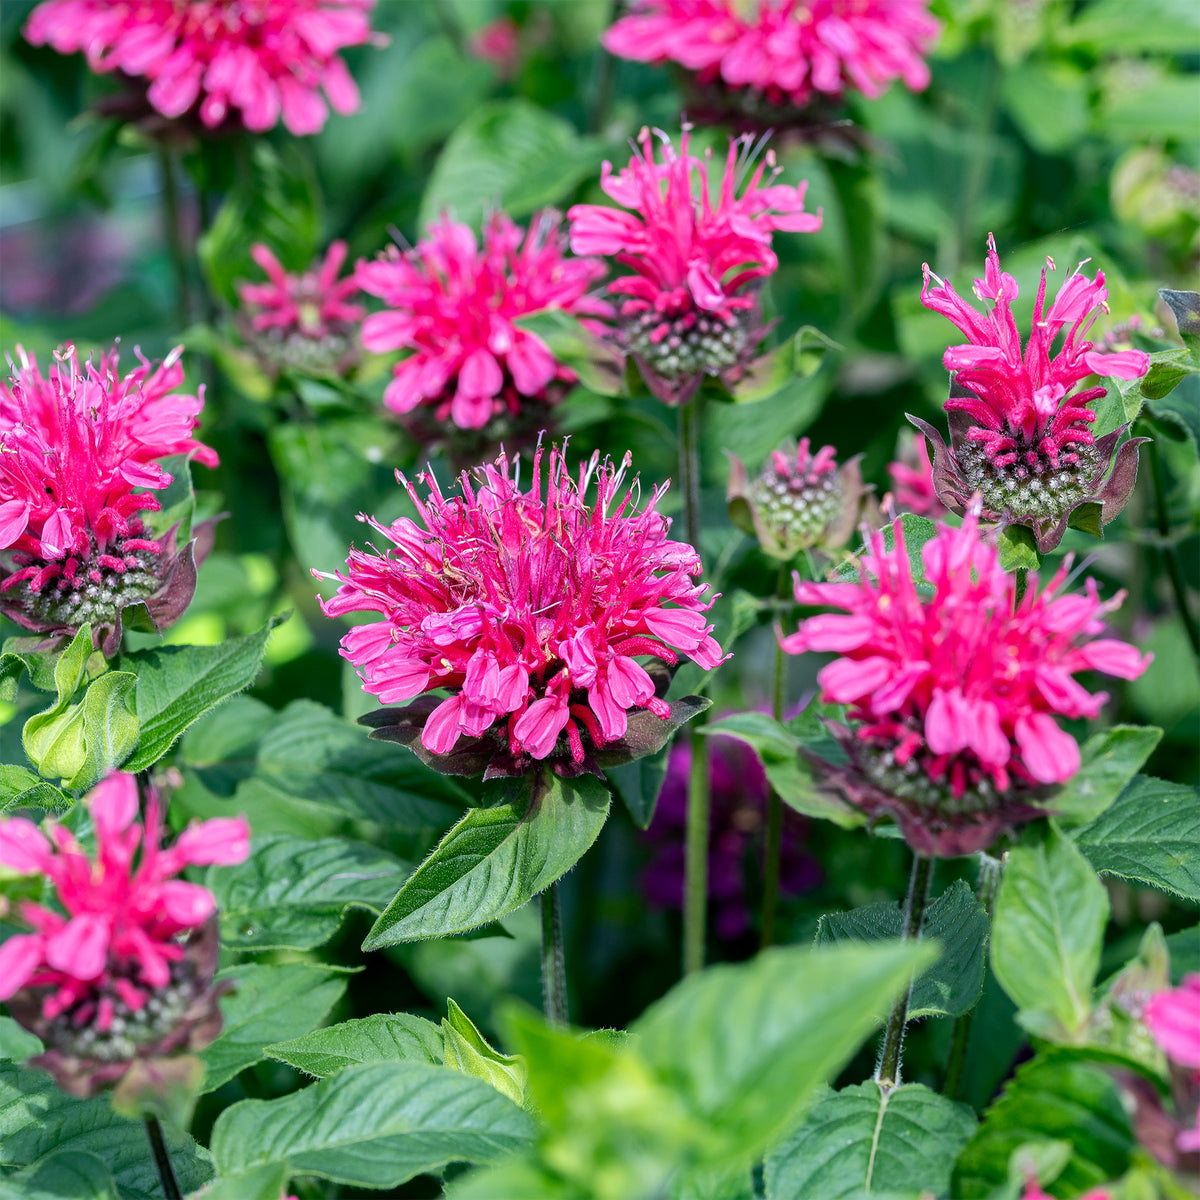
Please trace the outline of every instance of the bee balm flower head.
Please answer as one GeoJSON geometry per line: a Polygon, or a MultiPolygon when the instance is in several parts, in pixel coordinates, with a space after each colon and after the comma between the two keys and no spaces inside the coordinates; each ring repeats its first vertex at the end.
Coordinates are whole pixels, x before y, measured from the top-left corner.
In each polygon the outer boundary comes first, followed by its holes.
{"type": "Polygon", "coordinates": [[[625,469],[595,456],[573,476],[560,449],[539,450],[532,459],[528,486],[522,488],[516,464],[503,455],[479,471],[477,487],[464,472],[460,496],[446,497],[430,475],[405,483],[421,522],[403,518],[386,527],[364,517],[388,544],[384,549],[352,550],[337,593],[322,605],[328,616],[375,611],[381,620],[354,628],[342,640],[342,654],[358,668],[365,690],[391,705],[440,689],[448,694],[369,719],[382,734],[407,743],[435,766],[455,773],[520,774],[545,761],[566,775],[650,752],[695,705],[672,706],[658,696],[653,669],[685,655],[708,670],[724,660],[704,615],[711,603],[706,586],[693,583],[702,566],[693,548],[668,538],[669,522],[657,512],[661,488],[639,509],[634,488],[621,488],[625,469]]]}
{"type": "Polygon", "coordinates": [[[281,120],[294,136],[320,132],[329,114],[322,92],[336,112],[347,114],[358,110],[361,95],[339,52],[371,40],[369,16],[375,0],[45,0],[31,13],[24,35],[35,45],[48,44],[61,54],[84,51],[92,71],[116,71],[148,82],[147,101],[163,116],[175,119],[195,110],[204,127],[214,128],[233,118],[252,132],[266,132],[281,120]]]}
{"type": "Polygon", "coordinates": [[[625,211],[597,205],[577,205],[569,210],[571,247],[578,254],[604,254],[631,271],[608,284],[610,294],[620,298],[615,335],[621,348],[634,356],[648,385],[662,401],[676,405],[688,400],[704,375],[724,376],[749,362],[764,334],[756,288],[779,266],[771,244],[774,231],[813,232],[821,228],[822,215],[804,212],[805,183],[795,187],[775,183],[774,158],[770,152],[753,165],[748,138],[731,141],[720,189],[714,195],[709,182],[709,163],[689,153],[689,131],[683,131],[678,151],[663,133],[643,128],[632,160],[615,175],[610,162],[603,163],[601,187],[625,211]]]}
{"type": "Polygon", "coordinates": [[[53,635],[71,633],[90,621],[97,645],[110,656],[120,643],[123,608],[143,602],[160,629],[177,620],[193,594],[196,578],[193,545],[176,548],[174,529],[161,539],[153,537],[142,515],[161,509],[154,491],[168,487],[172,478],[157,461],[170,455],[189,455],[211,467],[218,457],[191,436],[203,405],[203,388],[196,397],[173,392],[183,379],[179,347],[156,368],[146,361],[121,377],[116,350],[80,367],[74,347],[68,346],[58,354],[47,378],[18,346],[19,363],[7,383],[0,383],[0,610],[24,627],[53,635]]]}
{"type": "Polygon", "coordinates": [[[1071,389],[1092,374],[1130,380],[1143,376],[1149,368],[1149,356],[1137,349],[1105,354],[1085,338],[1107,297],[1102,270],[1092,280],[1076,268],[1047,308],[1044,268],[1034,307],[1032,332],[1024,348],[1011,311],[1020,291],[1014,278],[1001,270],[994,240],[989,236],[985,277],[974,281],[976,296],[992,306],[982,314],[926,268],[922,304],[950,319],[967,337],[969,343],[948,348],[943,359],[956,384],[945,407],[949,417],[950,445],[926,422],[910,418],[934,445],[934,481],[938,496],[948,508],[961,515],[974,492],[982,494],[984,516],[1030,526],[1042,553],[1057,547],[1077,508],[1092,505],[1098,528],[1114,519],[1125,507],[1136,480],[1138,439],[1117,446],[1125,427],[1098,438],[1092,428],[1097,414],[1088,406],[1105,393],[1102,385],[1071,394],[1071,389]]]}
{"type": "Polygon", "coordinates": [[[33,932],[16,934],[0,945],[0,996],[17,1020],[43,1040],[48,1051],[32,1062],[54,1074],[59,1085],[75,1096],[88,1096],[120,1078],[135,1060],[168,1057],[180,1050],[201,1048],[219,1033],[221,1020],[212,983],[217,963],[215,899],[206,888],[174,878],[188,865],[235,864],[248,857],[250,832],[243,818],[218,818],[191,826],[169,847],[161,846],[161,808],[153,792],[147,799],[144,821],[138,818],[138,787],[134,776],[116,773],[99,784],[85,800],[96,834],[96,854],[91,858],[65,826],[51,825],[48,836],[26,818],[0,819],[0,864],[21,874],[40,874],[52,887],[64,913],[24,900],[17,911],[33,932]]]}
{"type": "Polygon", "coordinates": [[[1121,600],[1101,601],[1090,579],[1083,595],[1063,593],[1069,561],[1040,593],[1032,575],[1019,602],[1014,578],[1001,569],[997,548],[980,537],[977,513],[970,512],[960,529],[942,525],[921,552],[929,597],[915,583],[901,523],[894,523],[895,546],[888,550],[882,532],[870,533],[858,583],[798,583],[796,601],[843,610],[806,619],[782,644],[787,652],[833,651],[839,656],[818,673],[822,701],[849,706],[850,727],[835,728],[850,762],[843,766],[817,764],[829,785],[871,817],[893,814],[916,853],[951,857],[984,848],[1006,827],[1054,808],[1053,791],[1080,769],[1077,741],[1059,726],[1057,717],[1096,718],[1107,696],[1088,692],[1073,676],[1092,670],[1130,679],[1140,675],[1150,660],[1125,643],[1095,636],[1103,630],[1102,617],[1121,600]]]}

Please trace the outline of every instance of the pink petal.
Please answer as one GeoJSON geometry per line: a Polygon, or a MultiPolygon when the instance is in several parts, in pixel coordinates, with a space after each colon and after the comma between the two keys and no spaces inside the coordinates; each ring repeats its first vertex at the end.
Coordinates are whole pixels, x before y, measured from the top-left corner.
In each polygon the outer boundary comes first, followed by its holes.
{"type": "Polygon", "coordinates": [[[0,504],[0,549],[11,547],[26,530],[30,508],[28,502],[18,499],[13,499],[0,504]]]}
{"type": "Polygon", "coordinates": [[[0,1001],[7,1001],[22,987],[41,965],[43,960],[43,937],[35,935],[15,935],[0,944],[0,1001]]]}
{"type": "Polygon", "coordinates": [[[896,665],[893,660],[880,656],[873,656],[863,659],[840,659],[822,668],[817,677],[826,698],[833,703],[854,703],[886,684],[895,671],[896,665]]]}
{"type": "Polygon", "coordinates": [[[452,750],[459,738],[462,703],[462,695],[456,695],[447,699],[431,712],[422,731],[421,742],[433,754],[447,754],[452,750]]]}
{"type": "Polygon", "coordinates": [[[101,838],[111,838],[125,831],[137,817],[139,809],[139,797],[136,776],[121,772],[113,772],[97,785],[88,796],[87,804],[101,838]]]}
{"type": "Polygon", "coordinates": [[[186,828],[175,843],[175,849],[183,860],[194,865],[231,865],[245,861],[250,852],[250,829],[245,817],[239,816],[230,818],[222,817],[209,819],[186,828]]]}
{"type": "Polygon", "coordinates": [[[1038,782],[1050,784],[1065,782],[1079,770],[1081,760],[1079,748],[1074,738],[1062,730],[1048,713],[1034,713],[1018,718],[1014,731],[1024,765],[1038,782]]]}
{"type": "Polygon", "coordinates": [[[216,909],[216,900],[208,889],[199,885],[173,879],[160,885],[158,911],[169,921],[181,929],[194,929],[203,924],[216,909]]]}
{"type": "Polygon", "coordinates": [[[105,918],[93,913],[86,913],[72,918],[60,931],[46,939],[46,961],[52,966],[77,979],[87,981],[97,978],[106,966],[110,935],[110,924],[105,918]]]}
{"type": "Polygon", "coordinates": [[[526,752],[536,759],[543,759],[553,751],[559,735],[565,727],[569,718],[569,712],[565,698],[546,696],[532,703],[516,722],[513,730],[514,736],[526,752]]]}
{"type": "Polygon", "coordinates": [[[52,856],[50,843],[32,821],[18,817],[0,821],[0,864],[21,874],[46,873],[52,856]]]}

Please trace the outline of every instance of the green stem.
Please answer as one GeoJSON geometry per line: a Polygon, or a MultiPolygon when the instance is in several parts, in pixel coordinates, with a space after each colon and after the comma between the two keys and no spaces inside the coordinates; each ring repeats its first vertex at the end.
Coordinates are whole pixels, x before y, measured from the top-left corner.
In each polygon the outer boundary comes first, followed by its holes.
{"type": "Polygon", "coordinates": [[[561,906],[558,882],[554,882],[540,896],[542,935],[541,948],[541,961],[544,1010],[547,1021],[553,1025],[562,1026],[568,1024],[568,1012],[564,952],[563,948],[561,906]]]}
{"type": "Polygon", "coordinates": [[[182,1194],[176,1179],[169,1155],[165,1145],[160,1124],[157,1117],[149,1113],[145,1118],[145,1126],[163,1191],[166,1200],[182,1200],[182,1194]]]}
{"type": "Polygon", "coordinates": [[[191,305],[188,258],[182,226],[174,160],[169,150],[160,146],[158,154],[162,188],[164,232],[172,265],[176,290],[176,313],[181,331],[191,323],[191,305]]]}
{"type": "MultiPolygon", "coordinates": [[[[777,791],[771,787],[768,796],[766,839],[764,854],[764,889],[761,931],[761,949],[774,944],[780,880],[783,813],[783,802],[777,791]]],[[[780,723],[784,715],[786,671],[786,657],[777,637],[775,651],[773,705],[773,717],[780,723]]],[[[776,594],[780,601],[786,597],[790,579],[787,564],[781,564],[776,594]]]]}
{"type": "Polygon", "coordinates": [[[1169,510],[1167,505],[1162,467],[1156,441],[1152,440],[1146,445],[1154,494],[1158,530],[1163,540],[1160,549],[1180,616],[1194,655],[1200,662],[1200,627],[1191,612],[1176,546],[1168,541],[1170,535],[1169,510]]]}
{"type": "MultiPolygon", "coordinates": [[[[974,1008],[955,1021],[950,1052],[943,1089],[943,1093],[950,1099],[956,1099],[960,1086],[969,1042],[974,1008]]],[[[987,940],[990,940],[991,922],[995,898],[1002,872],[1002,862],[981,851],[979,858],[979,871],[976,894],[984,907],[988,924],[987,940]]]]}
{"type": "MultiPolygon", "coordinates": [[[[711,801],[707,743],[701,732],[702,715],[693,721],[689,730],[690,751],[685,844],[685,885],[683,921],[683,971],[685,975],[700,969],[704,966],[706,942],[709,830],[711,801]]],[[[679,409],[679,461],[687,537],[697,554],[701,554],[700,469],[699,456],[700,426],[700,397],[696,397],[679,409]]]]}
{"type": "MultiPolygon", "coordinates": [[[[912,985],[912,980],[894,1007],[887,1023],[881,1056],[875,1079],[882,1089],[891,1089],[900,1083],[901,1055],[912,985]]],[[[919,939],[932,878],[933,859],[917,855],[914,859],[906,901],[903,935],[905,941],[919,939]]]]}

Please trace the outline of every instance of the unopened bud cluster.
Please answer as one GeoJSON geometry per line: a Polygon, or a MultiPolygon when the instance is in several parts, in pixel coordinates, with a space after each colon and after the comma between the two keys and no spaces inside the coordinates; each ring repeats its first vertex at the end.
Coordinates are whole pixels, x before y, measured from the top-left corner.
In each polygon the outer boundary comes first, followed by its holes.
{"type": "Polygon", "coordinates": [[[739,364],[752,347],[750,325],[754,314],[741,309],[727,314],[707,313],[693,309],[680,316],[665,318],[657,311],[645,311],[631,315],[620,331],[620,338],[626,351],[638,356],[660,377],[671,381],[700,374],[719,375],[739,364]]]}
{"type": "Polygon", "coordinates": [[[979,442],[965,441],[958,448],[958,466],[969,491],[981,493],[985,510],[991,512],[1020,514],[1033,520],[1053,522],[1089,498],[1094,490],[1094,480],[1107,464],[1099,459],[1091,445],[1078,444],[1071,452],[1050,458],[1038,446],[1025,449],[1010,463],[1000,466],[979,442]]]}

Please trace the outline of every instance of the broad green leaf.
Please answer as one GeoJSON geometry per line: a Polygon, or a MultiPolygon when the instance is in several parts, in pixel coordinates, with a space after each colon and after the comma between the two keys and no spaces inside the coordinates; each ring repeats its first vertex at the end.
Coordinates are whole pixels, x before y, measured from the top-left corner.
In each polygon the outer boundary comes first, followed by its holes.
{"type": "Polygon", "coordinates": [[[656,754],[647,756],[626,764],[608,768],[605,773],[611,788],[624,804],[635,824],[641,829],[647,829],[653,819],[658,797],[666,774],[669,748],[665,748],[656,754]]]}
{"type": "Polygon", "coordinates": [[[339,837],[314,841],[284,836],[256,839],[250,857],[239,865],[209,867],[204,882],[218,899],[222,946],[243,952],[287,948],[305,950],[321,945],[335,933],[348,907],[359,907],[379,915],[411,868],[391,855],[366,844],[339,837]]]}
{"type": "Polygon", "coordinates": [[[17,683],[24,672],[28,674],[30,684],[39,691],[58,692],[54,670],[65,646],[49,650],[44,649],[45,638],[36,636],[6,638],[0,650],[0,699],[12,701],[15,697],[17,683]]]}
{"type": "Polygon", "coordinates": [[[604,783],[589,774],[567,779],[548,773],[516,781],[517,796],[512,802],[468,811],[405,883],[370,932],[362,947],[367,951],[391,944],[459,933],[496,920],[517,909],[568,871],[595,841],[607,816],[610,798],[604,783]]]}
{"type": "Polygon", "coordinates": [[[1200,925],[1193,926],[1167,936],[1166,941],[1168,949],[1171,981],[1174,986],[1178,986],[1186,973],[1200,972],[1200,925]]]}
{"type": "MultiPolygon", "coordinates": [[[[161,1200],[161,1186],[148,1146],[144,1123],[116,1115],[106,1095],[87,1101],[74,1100],[59,1090],[49,1075],[0,1061],[0,1167],[31,1167],[63,1152],[93,1154],[107,1166],[123,1200],[161,1200]]],[[[186,1134],[164,1125],[164,1138],[178,1180],[185,1193],[198,1187],[211,1177],[212,1169],[206,1152],[186,1134]]]]}
{"type": "Polygon", "coordinates": [[[38,808],[51,812],[61,812],[71,807],[73,801],[60,790],[26,767],[10,764],[0,764],[0,813],[19,808],[38,808]]]}
{"type": "Polygon", "coordinates": [[[1007,1180],[1011,1153],[1027,1142],[1063,1139],[1072,1145],[1072,1155],[1056,1181],[1056,1194],[1073,1196],[1124,1173],[1135,1141],[1118,1087],[1108,1074],[1095,1064],[1073,1060],[1068,1053],[1053,1050],[1020,1067],[999,1098],[987,1111],[981,1126],[965,1147],[956,1166],[951,1194],[958,1200],[983,1200],[1007,1180]]]}
{"type": "Polygon", "coordinates": [[[1102,731],[1089,738],[1081,748],[1082,768],[1052,798],[1050,804],[1060,824],[1067,827],[1085,823],[1097,817],[1112,804],[1154,750],[1162,736],[1162,730],[1152,726],[1132,726],[1118,725],[1102,731]]]}
{"type": "Polygon", "coordinates": [[[1155,887],[1193,901],[1200,901],[1200,791],[1194,787],[1137,775],[1106,810],[1090,823],[1072,832],[1076,843],[1095,870],[1144,885],[1155,887]]]}
{"type": "Polygon", "coordinates": [[[221,705],[197,721],[181,740],[178,758],[180,765],[193,769],[208,790],[221,797],[232,797],[238,784],[253,774],[260,739],[284,716],[261,701],[246,695],[239,695],[221,705]]]}
{"type": "Polygon", "coordinates": [[[274,621],[254,633],[212,646],[166,646],[122,656],[121,665],[137,673],[136,706],[141,729],[136,751],[125,769],[132,771],[144,770],[159,760],[190,725],[226,699],[248,687],[257,675],[274,621]]]}
{"type": "Polygon", "coordinates": [[[497,1051],[484,1039],[475,1026],[452,998],[447,998],[448,1016],[441,1021],[444,1040],[444,1063],[446,1067],[485,1081],[519,1105],[524,1105],[528,1072],[523,1058],[518,1055],[506,1055],[497,1051]]]}
{"type": "Polygon", "coordinates": [[[0,1178],[0,1200],[120,1200],[115,1181],[105,1163],[95,1154],[85,1151],[62,1151],[48,1156],[6,1178],[0,1178]]]}
{"type": "MultiPolygon", "coordinates": [[[[959,879],[927,907],[921,939],[941,943],[941,957],[914,980],[908,1013],[910,1020],[930,1016],[960,1016],[971,1010],[979,999],[983,983],[988,926],[987,914],[968,883],[959,879]]],[[[816,938],[817,945],[847,942],[867,943],[898,938],[903,934],[903,912],[899,903],[885,902],[820,917],[816,938]]]]}
{"type": "Polygon", "coordinates": [[[443,1063],[443,1033],[440,1027],[423,1018],[406,1013],[378,1014],[325,1027],[298,1038],[265,1046],[264,1055],[282,1061],[311,1076],[325,1078],[352,1066],[366,1063],[410,1061],[438,1064],[443,1063]]]}
{"type": "Polygon", "coordinates": [[[188,1200],[280,1200],[286,1196],[286,1187],[290,1173],[285,1163],[267,1163],[244,1172],[218,1177],[188,1200]]]}
{"type": "Polygon", "coordinates": [[[310,700],[297,700],[284,708],[258,744],[253,775],[246,792],[262,788],[287,797],[341,810],[349,816],[381,823],[392,829],[445,828],[469,798],[469,794],[451,779],[436,774],[413,757],[385,744],[370,741],[364,729],[341,719],[326,708],[310,700]]]}
{"type": "Polygon", "coordinates": [[[232,984],[235,990],[220,1001],[224,1022],[220,1036],[200,1054],[206,1069],[204,1091],[212,1091],[265,1057],[265,1047],[306,1033],[323,1020],[345,989],[345,978],[335,976],[324,966],[294,963],[279,965],[242,964],[219,972],[218,981],[232,984]]]}
{"type": "Polygon", "coordinates": [[[544,206],[564,203],[579,182],[595,173],[601,147],[595,138],[582,137],[568,121],[520,97],[482,105],[460,125],[446,142],[430,174],[421,205],[419,223],[423,229],[444,214],[476,227],[493,207],[519,219],[544,206]]]}
{"type": "Polygon", "coordinates": [[[1043,844],[1011,850],[996,901],[991,942],[991,965],[998,980],[1020,1011],[1018,1017],[1023,1026],[1044,1037],[1069,1037],[1083,1029],[1091,1011],[1091,990],[1097,973],[1109,909],[1108,894],[1085,857],[1068,838],[1051,828],[1043,844]]]}
{"type": "Polygon", "coordinates": [[[292,145],[281,153],[270,143],[258,138],[250,145],[248,167],[197,244],[196,253],[210,288],[228,304],[237,305],[237,286],[240,282],[263,280],[263,273],[251,257],[251,246],[262,241],[277,255],[286,269],[299,272],[308,268],[318,249],[319,222],[315,180],[305,155],[292,145]]]}
{"type": "Polygon", "coordinates": [[[658,1074],[676,1090],[691,1111],[712,1125],[710,1158],[732,1162],[751,1159],[797,1120],[818,1085],[831,1079],[883,1019],[890,1003],[908,986],[910,976],[934,960],[936,949],[919,943],[881,943],[873,946],[774,949],[741,966],[717,966],[683,980],[631,1026],[638,1049],[658,1074]]]}
{"type": "MultiPolygon", "coordinates": [[[[909,560],[913,579],[919,590],[927,589],[922,552],[924,545],[937,535],[937,526],[933,520],[906,513],[881,530],[886,549],[891,552],[895,546],[895,527],[898,523],[902,527],[904,543],[909,560]]],[[[860,577],[859,561],[866,548],[861,545],[852,557],[838,566],[834,573],[841,580],[857,582],[860,577]]]]}
{"type": "Polygon", "coordinates": [[[0,1058],[21,1063],[33,1055],[41,1053],[44,1048],[39,1038],[26,1030],[10,1017],[0,1015],[0,1058]]]}
{"type": "Polygon", "coordinates": [[[837,744],[819,724],[810,725],[811,736],[800,737],[765,713],[746,711],[703,726],[705,736],[727,735],[741,740],[755,750],[773,788],[790,807],[806,815],[830,820],[844,828],[852,828],[864,824],[866,818],[819,784],[814,776],[813,768],[801,753],[802,747],[836,765],[844,761],[844,756],[837,744]]]}
{"type": "Polygon", "coordinates": [[[889,1192],[912,1192],[916,1187],[941,1195],[947,1194],[955,1161],[978,1124],[972,1110],[918,1084],[908,1084],[885,1092],[873,1081],[834,1092],[827,1090],[796,1130],[766,1158],[766,1200],[791,1200],[806,1196],[832,1200],[889,1192]]]}
{"type": "Polygon", "coordinates": [[[1003,570],[1009,572],[1020,570],[1037,570],[1040,565],[1040,559],[1033,536],[1028,527],[1020,525],[1006,525],[999,534],[998,545],[1000,563],[1003,570]]]}
{"type": "Polygon", "coordinates": [[[484,1082],[429,1064],[403,1062],[358,1065],[278,1100],[246,1100],[227,1108],[218,1118],[212,1135],[212,1152],[219,1175],[234,1174],[262,1164],[286,1162],[292,1173],[315,1176],[358,1187],[392,1188],[419,1174],[434,1171],[452,1161],[490,1162],[527,1145],[535,1134],[532,1120],[521,1109],[484,1082]]]}

